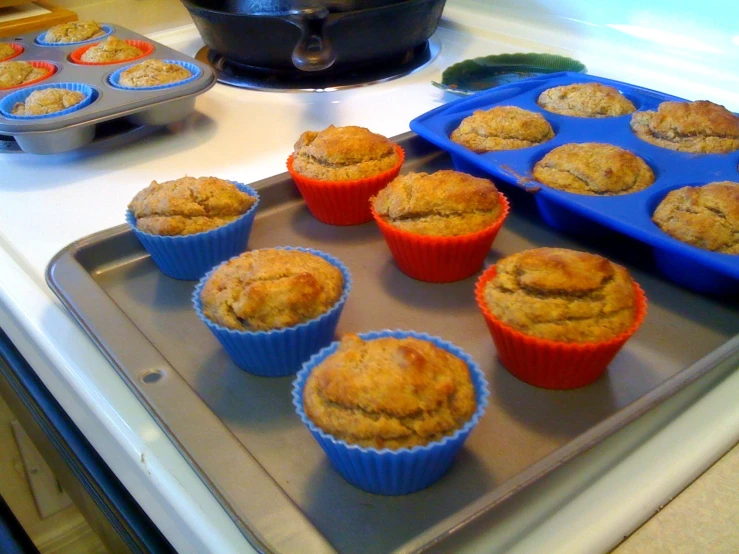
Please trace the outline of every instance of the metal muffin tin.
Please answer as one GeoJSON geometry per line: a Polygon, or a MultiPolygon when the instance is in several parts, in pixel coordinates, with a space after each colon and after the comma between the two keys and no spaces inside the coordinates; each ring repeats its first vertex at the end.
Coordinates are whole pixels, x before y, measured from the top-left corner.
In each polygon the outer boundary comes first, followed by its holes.
{"type": "Polygon", "coordinates": [[[582,235],[605,234],[610,230],[632,237],[651,246],[655,263],[668,278],[686,287],[703,292],[732,295],[739,293],[739,255],[716,253],[686,244],[664,233],[651,219],[653,212],[669,191],[685,186],[698,186],[717,181],[739,181],[739,151],[723,154],[699,154],[674,151],[653,145],[637,137],[630,128],[631,115],[602,118],[587,118],[559,115],[537,106],[538,95],[549,88],[576,83],[598,82],[616,88],[641,111],[654,110],[664,101],[687,101],[680,98],[621,82],[577,73],[562,72],[505,85],[440,107],[418,117],[410,123],[411,130],[450,153],[457,170],[492,176],[535,194],[536,203],[543,219],[554,228],[582,235]],[[553,149],[565,143],[606,142],[632,152],[646,161],[654,171],[656,179],[653,185],[639,192],[614,196],[591,196],[560,191],[539,183],[531,176],[534,165],[553,149]],[[527,148],[477,154],[450,140],[449,136],[462,120],[477,110],[489,109],[497,105],[511,105],[542,114],[552,126],[556,136],[548,142],[527,148]]]}
{"type": "Polygon", "coordinates": [[[26,34],[7,40],[22,45],[25,50],[21,55],[14,57],[12,61],[47,61],[57,66],[57,72],[49,78],[31,85],[9,89],[0,89],[0,101],[17,91],[55,83],[79,83],[88,85],[96,90],[97,97],[89,106],[58,117],[11,119],[0,114],[0,134],[12,137],[23,152],[38,154],[55,154],[83,147],[96,139],[98,128],[102,123],[121,118],[136,126],[161,126],[186,118],[194,109],[196,97],[211,88],[216,82],[212,70],[205,64],[132,31],[116,25],[104,24],[113,28],[113,35],[122,40],[142,40],[154,45],[153,53],[135,60],[101,65],[83,65],[73,63],[69,58],[70,53],[92,42],[45,46],[36,42],[46,31],[26,34]],[[182,84],[158,89],[126,90],[115,87],[108,82],[109,75],[124,67],[140,63],[149,58],[185,62],[200,68],[200,77],[182,84]]]}

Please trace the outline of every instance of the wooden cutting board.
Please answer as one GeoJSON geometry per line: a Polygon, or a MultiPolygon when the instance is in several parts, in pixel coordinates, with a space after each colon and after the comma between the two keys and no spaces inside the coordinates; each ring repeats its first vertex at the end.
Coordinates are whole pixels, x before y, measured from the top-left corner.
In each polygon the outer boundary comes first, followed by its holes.
{"type": "Polygon", "coordinates": [[[15,37],[25,33],[44,30],[54,25],[77,20],[78,17],[76,13],[65,8],[53,5],[45,0],[36,0],[18,6],[18,0],[0,0],[0,8],[4,8],[0,13],[0,39],[15,37]],[[15,2],[14,6],[5,8],[3,2],[15,2]]]}

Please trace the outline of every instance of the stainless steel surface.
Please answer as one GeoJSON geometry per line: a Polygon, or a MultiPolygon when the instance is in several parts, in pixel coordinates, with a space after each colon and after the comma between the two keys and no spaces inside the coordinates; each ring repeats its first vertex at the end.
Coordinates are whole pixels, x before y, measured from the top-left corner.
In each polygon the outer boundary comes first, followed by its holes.
{"type": "MultiPolygon", "coordinates": [[[[649,312],[642,327],[613,361],[606,375],[590,386],[570,391],[545,391],[516,380],[501,366],[473,296],[474,277],[451,285],[415,282],[398,271],[375,224],[336,228],[318,223],[306,209],[287,173],[254,184],[263,198],[250,239],[250,248],[278,245],[296,245],[322,249],[340,258],[350,269],[355,283],[339,325],[338,333],[388,328],[412,329],[440,336],[462,347],[477,360],[491,384],[490,406],[449,473],[429,489],[403,497],[380,497],[357,490],[338,476],[291,408],[291,378],[263,379],[238,370],[191,309],[190,296],[195,283],[172,280],[162,275],[124,225],[71,244],[52,261],[46,274],[49,284],[153,414],[257,548],[280,552],[336,551],[358,553],[419,551],[453,532],[612,433],[721,363],[739,364],[739,310],[736,305],[690,292],[661,279],[644,261],[642,246],[632,241],[601,243],[589,238],[571,239],[554,231],[539,220],[532,198],[524,191],[506,189],[513,209],[491,249],[488,262],[535,245],[560,246],[599,252],[628,267],[649,298],[649,312]]],[[[407,152],[405,171],[429,171],[452,166],[448,155],[410,133],[397,139],[407,152]]]]}
{"type": "MultiPolygon", "coordinates": [[[[41,85],[65,82],[84,83],[96,89],[99,96],[90,106],[59,117],[23,119],[10,119],[0,115],[0,134],[14,137],[21,149],[29,153],[50,154],[77,149],[91,142],[94,138],[98,126],[113,119],[126,118],[136,125],[164,125],[185,118],[193,110],[196,96],[206,91],[215,84],[215,77],[210,66],[120,26],[113,26],[115,36],[123,40],[130,39],[147,41],[155,46],[153,53],[139,60],[101,65],[78,65],[68,59],[69,54],[81,46],[77,45],[46,47],[34,42],[40,32],[28,33],[14,38],[13,42],[22,44],[26,51],[12,61],[46,61],[57,65],[57,72],[51,77],[35,84],[41,85]],[[117,89],[110,85],[107,80],[110,74],[121,68],[151,58],[186,61],[199,67],[202,71],[200,77],[185,85],[162,89],[134,91],[117,89]]],[[[0,100],[23,88],[0,89],[0,100]]]]}

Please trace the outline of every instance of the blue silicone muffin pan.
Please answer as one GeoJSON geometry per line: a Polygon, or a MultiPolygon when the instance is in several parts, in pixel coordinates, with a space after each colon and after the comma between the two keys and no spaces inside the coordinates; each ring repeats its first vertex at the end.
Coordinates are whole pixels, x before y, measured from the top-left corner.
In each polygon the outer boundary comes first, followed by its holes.
{"type": "Polygon", "coordinates": [[[656,265],[668,278],[686,287],[706,293],[731,294],[739,293],[739,255],[716,253],[686,244],[665,234],[651,219],[653,211],[669,191],[685,186],[699,186],[717,181],[739,181],[739,151],[723,154],[698,154],[673,151],[656,146],[639,139],[630,128],[631,115],[603,118],[583,118],[556,114],[539,107],[536,100],[542,92],[553,87],[577,83],[597,82],[615,87],[640,110],[655,110],[662,101],[686,101],[663,93],[608,79],[575,73],[561,72],[505,85],[445,105],[428,112],[411,121],[410,128],[420,136],[449,152],[458,171],[489,176],[532,193],[542,217],[549,225],[568,232],[593,234],[608,228],[652,246],[656,265]],[[644,159],[652,167],[656,178],[653,185],[642,191],[618,196],[588,196],[556,190],[534,181],[532,174],[533,166],[551,150],[565,143],[606,142],[628,150],[644,159]],[[522,149],[477,154],[450,140],[449,136],[462,120],[477,110],[488,109],[497,105],[510,105],[540,113],[551,123],[555,137],[546,143],[522,149]]]}
{"type": "MultiPolygon", "coordinates": [[[[151,43],[154,47],[153,52],[143,58],[101,65],[74,64],[68,56],[83,43],[50,44],[42,41],[47,31],[29,33],[12,38],[12,42],[23,46],[24,51],[12,61],[44,61],[54,64],[58,70],[52,76],[35,85],[10,89],[0,89],[0,152],[4,143],[13,141],[24,152],[34,154],[57,154],[84,147],[95,140],[104,128],[119,124],[124,129],[162,126],[185,118],[193,112],[197,96],[205,92],[215,85],[215,75],[208,65],[118,25],[102,24],[104,30],[122,40],[132,39],[151,43]],[[89,91],[89,102],[76,108],[43,116],[14,117],[10,113],[15,102],[23,100],[31,91],[51,86],[67,88],[76,87],[89,91]],[[161,59],[187,67],[194,74],[191,78],[170,85],[133,89],[117,86],[111,82],[112,75],[119,76],[121,70],[151,58],[161,59]]],[[[84,42],[83,44],[101,42],[103,37],[84,42]]]]}

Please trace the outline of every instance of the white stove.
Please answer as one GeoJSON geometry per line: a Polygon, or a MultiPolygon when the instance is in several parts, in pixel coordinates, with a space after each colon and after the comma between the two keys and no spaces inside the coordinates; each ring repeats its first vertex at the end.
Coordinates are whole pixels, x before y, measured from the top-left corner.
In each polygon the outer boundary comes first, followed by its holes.
{"type": "MultiPolygon", "coordinates": [[[[464,59],[497,53],[527,51],[560,53],[583,61],[590,73],[621,80],[691,99],[708,98],[739,112],[739,76],[724,70],[738,64],[701,63],[700,47],[677,69],[669,40],[646,50],[633,28],[596,33],[569,33],[568,28],[588,28],[570,20],[555,28],[511,18],[492,17],[473,2],[449,3],[433,40],[440,51],[432,61],[410,75],[364,87],[322,92],[260,92],[219,84],[197,99],[196,113],[185,121],[113,150],[101,148],[46,157],[19,153],[0,154],[0,324],[64,409],[179,552],[248,553],[252,549],[230,518],[104,357],[62,307],[43,281],[50,258],[73,240],[124,222],[123,209],[136,192],[153,180],[162,181],[188,175],[213,175],[248,183],[285,171],[285,160],[301,131],[335,125],[360,125],[390,137],[404,132],[413,118],[454,98],[430,85],[446,67],[464,59]],[[613,32],[623,42],[614,47],[613,32]]],[[[714,372],[520,495],[505,513],[478,522],[455,538],[454,551],[484,552],[598,552],[610,549],[739,440],[739,371],[718,380],[714,372]]],[[[188,26],[152,36],[155,40],[194,56],[203,45],[194,27],[188,26]]],[[[726,59],[736,60],[736,45],[726,59]]]]}

